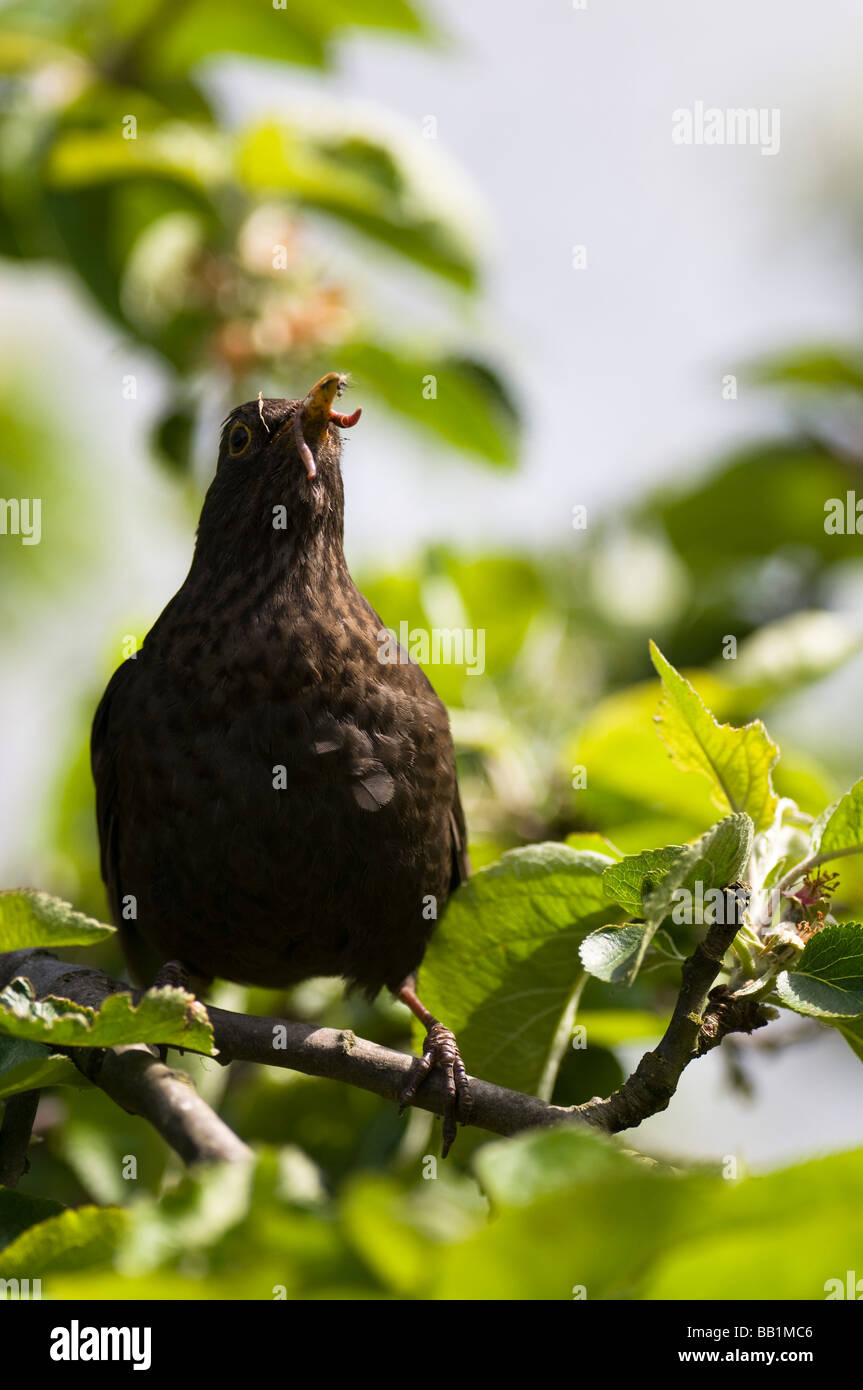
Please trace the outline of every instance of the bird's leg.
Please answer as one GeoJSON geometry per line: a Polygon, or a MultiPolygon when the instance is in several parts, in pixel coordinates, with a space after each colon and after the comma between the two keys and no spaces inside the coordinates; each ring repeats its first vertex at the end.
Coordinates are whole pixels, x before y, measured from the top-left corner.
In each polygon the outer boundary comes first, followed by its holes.
{"type": "Polygon", "coordinates": [[[160,988],[168,986],[178,988],[190,993],[190,972],[183,962],[178,960],[170,960],[162,965],[157,973],[153,982],[153,988],[160,988]]]}
{"type": "Polygon", "coordinates": [[[473,1106],[467,1074],[452,1030],[434,1018],[421,1002],[414,989],[415,981],[412,977],[399,990],[397,996],[411,1011],[427,1030],[422,1057],[416,1059],[412,1073],[400,1096],[400,1112],[413,1101],[421,1083],[434,1067],[439,1067],[443,1076],[445,1099],[443,1119],[443,1134],[442,1157],[446,1156],[457,1134],[457,1117],[465,1124],[469,1122],[473,1106]]]}
{"type": "MultiPolygon", "coordinates": [[[[152,988],[162,988],[168,986],[190,992],[190,972],[183,962],[178,960],[171,960],[162,964],[155,977],[152,988]]],[[[166,1063],[168,1049],[166,1044],[157,1046],[161,1062],[166,1063]]],[[[182,1055],[183,1049],[178,1049],[182,1055]]]]}

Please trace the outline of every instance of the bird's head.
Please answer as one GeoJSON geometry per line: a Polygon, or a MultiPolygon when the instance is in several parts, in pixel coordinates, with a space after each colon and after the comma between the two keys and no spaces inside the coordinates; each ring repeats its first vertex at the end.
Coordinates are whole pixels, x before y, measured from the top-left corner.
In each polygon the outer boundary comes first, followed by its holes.
{"type": "Polygon", "coordinates": [[[320,379],[302,400],[262,398],[240,405],[229,414],[223,425],[216,475],[205,500],[199,528],[199,548],[261,546],[265,536],[275,544],[287,541],[300,550],[321,534],[341,543],[344,503],[340,465],[342,429],[355,425],[361,409],[348,416],[332,408],[347,381],[345,377],[331,372],[320,379]]]}

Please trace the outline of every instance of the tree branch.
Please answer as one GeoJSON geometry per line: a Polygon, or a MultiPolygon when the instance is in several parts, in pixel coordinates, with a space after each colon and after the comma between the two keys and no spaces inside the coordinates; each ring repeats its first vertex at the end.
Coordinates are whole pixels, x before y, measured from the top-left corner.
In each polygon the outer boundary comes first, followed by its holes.
{"type": "MultiPolygon", "coordinates": [[[[582,1122],[610,1133],[637,1126],[643,1119],[666,1108],[687,1064],[732,1031],[749,1031],[767,1021],[755,1003],[737,1000],[722,987],[711,989],[738,927],[716,923],[683,965],[680,993],[667,1031],[655,1051],[647,1053],[626,1083],[608,1099],[596,1098],[582,1105],[563,1107],[477,1079],[469,1078],[474,1103],[471,1124],[496,1134],[508,1135],[536,1127],[582,1122]]],[[[414,1065],[414,1058],[340,1030],[281,1019],[243,1015],[209,1006],[208,1011],[220,1062],[243,1061],[282,1067],[359,1087],[396,1102],[414,1065]]],[[[108,1051],[79,1048],[64,1049],[88,1075],[120,1105],[147,1118],[187,1162],[208,1158],[247,1158],[250,1151],[197,1096],[187,1077],[169,1070],[142,1044],[108,1051]]],[[[24,950],[0,955],[0,988],[19,975],[29,979],[38,998],[52,993],[95,1008],[116,992],[140,993],[86,966],[68,965],[44,950],[24,950]]],[[[441,1116],[445,1099],[442,1078],[435,1071],[424,1081],[413,1104],[441,1116]]]]}
{"type": "Polygon", "coordinates": [[[83,1074],[125,1110],[147,1120],[186,1163],[247,1160],[253,1157],[252,1152],[197,1094],[193,1083],[185,1072],[170,1070],[146,1044],[134,1044],[108,1049],[70,1048],[64,1050],[83,1074]]]}
{"type": "Polygon", "coordinates": [[[28,1150],[39,1100],[39,1090],[31,1090],[7,1097],[0,1134],[0,1186],[14,1188],[23,1174],[27,1172],[29,1165],[28,1150]]]}

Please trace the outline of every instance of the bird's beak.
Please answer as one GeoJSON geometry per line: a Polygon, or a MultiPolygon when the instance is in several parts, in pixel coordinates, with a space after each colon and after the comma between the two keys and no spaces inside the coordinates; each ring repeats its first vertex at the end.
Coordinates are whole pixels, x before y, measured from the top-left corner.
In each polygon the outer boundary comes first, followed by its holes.
{"type": "Polygon", "coordinates": [[[332,409],[333,402],[345,384],[347,378],[337,373],[328,373],[314,385],[297,408],[293,417],[293,429],[298,448],[309,478],[313,479],[316,475],[315,453],[331,421],[341,428],[351,427],[356,424],[361,414],[361,407],[350,415],[344,415],[332,409]]]}

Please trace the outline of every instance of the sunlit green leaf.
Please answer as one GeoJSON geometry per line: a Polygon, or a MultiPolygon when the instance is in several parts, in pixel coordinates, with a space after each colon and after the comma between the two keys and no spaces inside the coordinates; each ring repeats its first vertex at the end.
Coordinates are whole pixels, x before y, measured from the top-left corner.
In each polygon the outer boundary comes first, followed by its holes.
{"type": "Polygon", "coordinates": [[[185,991],[171,987],[148,990],[134,1006],[130,993],[122,993],[108,997],[97,1011],[66,999],[52,996],[37,1000],[28,980],[18,979],[0,993],[0,1033],[56,1046],[114,1046],[139,1042],[173,1045],[207,1053],[213,1052],[212,1030],[204,1006],[185,991]]]}
{"type": "Polygon", "coordinates": [[[836,850],[837,857],[863,850],[863,779],[860,779],[839,801],[825,811],[813,827],[812,838],[812,851],[822,855],[836,850]]]}
{"type": "Polygon", "coordinates": [[[685,852],[686,846],[674,845],[660,849],[643,851],[636,855],[627,856],[604,871],[603,880],[607,894],[620,904],[629,915],[642,916],[645,889],[655,888],[666,875],[673,864],[685,852]]]}
{"type": "Polygon", "coordinates": [[[675,762],[686,771],[699,771],[711,781],[714,803],[722,809],[748,812],[758,830],[769,828],[775,814],[776,800],[769,774],[780,754],[759,720],[739,729],[718,724],[693,688],[666,660],[655,645],[651,643],[651,655],[662,682],[664,696],[657,719],[660,735],[675,762]]]}
{"type": "Polygon", "coordinates": [[[30,1226],[4,1247],[1,1255],[3,1278],[33,1277],[36,1270],[41,1278],[55,1270],[77,1270],[105,1262],[116,1249],[127,1222],[127,1215],[120,1208],[83,1207],[66,1210],[30,1226]]]}
{"type": "MultiPolygon", "coordinates": [[[[722,820],[691,846],[674,847],[666,874],[649,890],[642,879],[643,898],[637,909],[646,919],[642,922],[629,922],[621,926],[606,926],[586,938],[580,948],[581,959],[589,973],[608,982],[631,984],[642,964],[650,942],[671,913],[681,890],[692,894],[693,907],[699,887],[703,898],[710,890],[723,888],[734,883],[742,873],[752,851],[753,825],[747,814],[739,813],[722,820]]],[[[621,880],[622,891],[632,897],[632,884],[621,880]]]]}
{"type": "Polygon", "coordinates": [[[796,1012],[826,1019],[855,1017],[863,1014],[863,925],[855,923],[827,924],[810,938],[794,968],[782,972],[776,979],[776,990],[785,1005],[796,1012]]]}
{"type": "Polygon", "coordinates": [[[30,889],[0,891],[0,951],[4,952],[33,947],[53,948],[58,946],[87,945],[100,941],[115,934],[114,927],[96,921],[75,910],[68,904],[43,892],[30,889]]]}
{"type": "Polygon", "coordinates": [[[576,997],[584,976],[577,949],[586,933],[609,919],[614,910],[603,892],[602,872],[609,861],[606,857],[552,843],[510,851],[499,863],[474,875],[451,899],[426,956],[421,973],[421,993],[430,1010],[455,1030],[468,1070],[484,1079],[529,1092],[550,1094],[561,1052],[568,1042],[576,997]]]}
{"type": "Polygon", "coordinates": [[[271,122],[254,128],[241,136],[237,153],[237,170],[242,185],[256,196],[283,195],[306,207],[335,218],[432,271],[467,288],[474,284],[474,260],[463,235],[430,210],[422,207],[403,184],[392,190],[383,189],[377,172],[341,156],[339,148],[314,139],[287,124],[271,122]]]}

